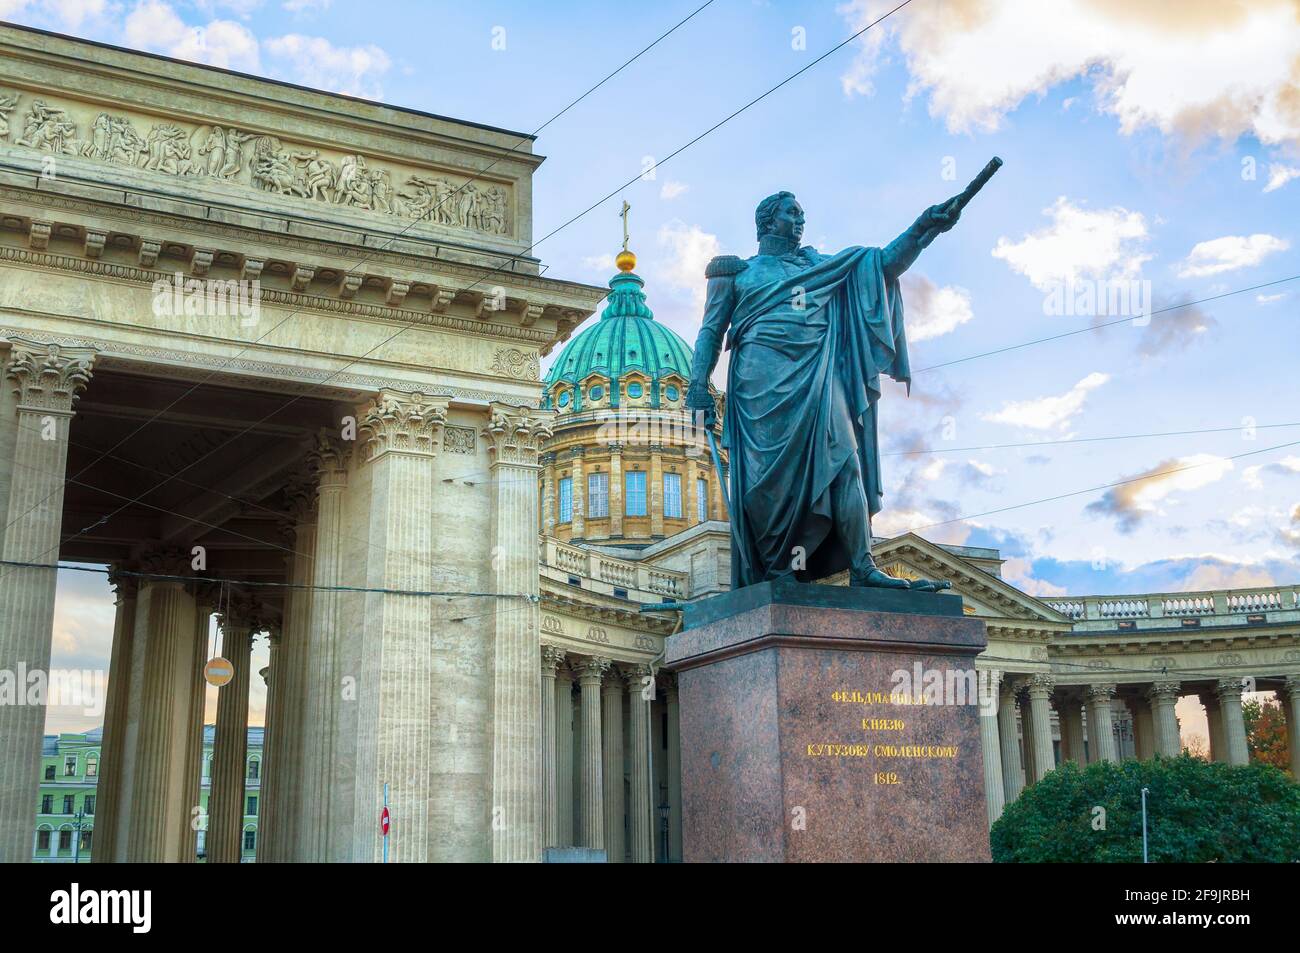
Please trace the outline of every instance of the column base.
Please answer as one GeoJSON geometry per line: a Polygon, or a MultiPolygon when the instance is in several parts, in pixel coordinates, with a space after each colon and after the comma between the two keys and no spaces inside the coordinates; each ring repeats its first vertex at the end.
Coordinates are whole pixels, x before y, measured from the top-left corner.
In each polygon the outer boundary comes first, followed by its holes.
{"type": "Polygon", "coordinates": [[[723,594],[686,607],[686,630],[668,640],[665,663],[679,678],[684,861],[811,862],[986,861],[990,859],[977,698],[965,704],[895,704],[898,692],[918,696],[923,688],[893,677],[900,670],[915,678],[917,672],[975,672],[974,658],[987,646],[984,623],[963,616],[960,598],[950,595],[774,582],[723,594]]]}

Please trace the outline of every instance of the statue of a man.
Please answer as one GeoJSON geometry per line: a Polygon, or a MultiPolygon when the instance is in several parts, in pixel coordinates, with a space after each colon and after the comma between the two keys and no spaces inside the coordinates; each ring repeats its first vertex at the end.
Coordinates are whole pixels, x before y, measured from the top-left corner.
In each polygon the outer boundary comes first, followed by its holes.
{"type": "Polygon", "coordinates": [[[748,260],[722,255],[709,262],[706,309],[695,349],[687,407],[702,412],[711,427],[716,409],[707,387],[724,341],[730,353],[723,445],[729,449],[733,588],[788,576],[809,582],[848,568],[851,586],[935,589],[934,582],[913,583],[887,575],[876,566],[871,553],[871,517],[881,508],[882,492],[876,410],[882,374],[911,385],[899,279],[934,235],[954,227],[960,215],[961,196],[929,208],[887,248],[853,247],[828,256],[800,244],[806,217],[792,192],[779,192],[761,201],[755,214],[759,252],[748,260]]]}

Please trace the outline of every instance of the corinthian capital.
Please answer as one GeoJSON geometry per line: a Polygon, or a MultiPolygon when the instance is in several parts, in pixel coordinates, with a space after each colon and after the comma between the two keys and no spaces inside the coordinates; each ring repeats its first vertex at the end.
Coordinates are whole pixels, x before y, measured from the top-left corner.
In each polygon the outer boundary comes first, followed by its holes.
{"type": "Polygon", "coordinates": [[[11,352],[5,375],[12,383],[21,408],[45,412],[70,412],[75,401],[90,380],[96,349],[89,347],[66,347],[56,344],[47,344],[16,337],[10,338],[11,352]]]}
{"type": "Polygon", "coordinates": [[[323,428],[314,436],[312,448],[308,453],[308,465],[313,471],[321,486],[335,485],[340,486],[345,482],[347,462],[350,451],[346,443],[327,428],[323,428]]]}
{"type": "Polygon", "coordinates": [[[446,422],[450,399],[446,397],[427,397],[420,392],[407,393],[384,389],[360,419],[360,428],[369,435],[368,445],[369,459],[373,460],[388,452],[431,454],[435,451],[438,435],[446,422]]]}
{"type": "Polygon", "coordinates": [[[542,446],[553,434],[551,423],[554,414],[533,408],[519,407],[494,402],[490,405],[491,419],[484,433],[489,441],[489,451],[495,464],[506,464],[522,466],[536,466],[542,446]]]}

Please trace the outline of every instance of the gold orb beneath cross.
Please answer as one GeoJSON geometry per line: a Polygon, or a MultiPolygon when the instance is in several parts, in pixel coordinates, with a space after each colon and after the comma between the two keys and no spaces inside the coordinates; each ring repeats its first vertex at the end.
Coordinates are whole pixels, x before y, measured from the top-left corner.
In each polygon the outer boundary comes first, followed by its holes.
{"type": "Polygon", "coordinates": [[[631,271],[635,268],[637,260],[635,254],[628,250],[623,250],[616,256],[615,263],[619,270],[626,273],[631,271]]]}

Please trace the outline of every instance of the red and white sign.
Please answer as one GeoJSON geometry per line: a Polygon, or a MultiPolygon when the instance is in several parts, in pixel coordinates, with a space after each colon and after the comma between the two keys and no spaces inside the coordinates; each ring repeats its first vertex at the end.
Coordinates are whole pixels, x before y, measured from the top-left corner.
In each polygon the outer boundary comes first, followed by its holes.
{"type": "Polygon", "coordinates": [[[390,814],[388,809],[386,806],[382,809],[380,821],[381,832],[384,836],[388,836],[390,825],[390,814]]]}

